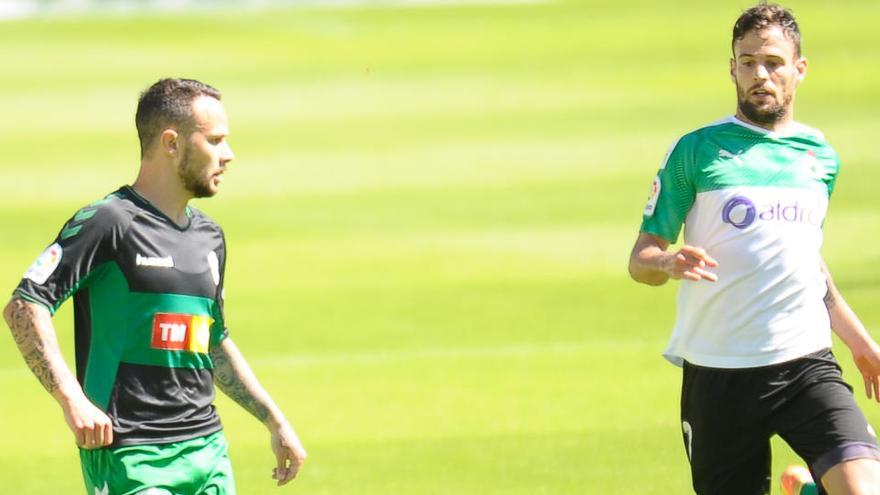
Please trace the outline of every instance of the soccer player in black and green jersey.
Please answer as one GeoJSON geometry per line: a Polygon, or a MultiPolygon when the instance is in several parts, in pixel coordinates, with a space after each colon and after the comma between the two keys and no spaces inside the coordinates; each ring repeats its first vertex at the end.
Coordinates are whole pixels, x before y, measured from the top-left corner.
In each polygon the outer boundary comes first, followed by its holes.
{"type": "Polygon", "coordinates": [[[78,446],[88,495],[135,494],[167,495],[230,494],[236,493],[221,423],[213,405],[215,385],[268,427],[277,464],[273,476],[281,486],[295,477],[307,454],[290,424],[253,374],[227,332],[223,311],[223,288],[226,253],[223,232],[215,222],[187,203],[193,198],[214,196],[233,154],[227,140],[228,121],[217,89],[189,79],[162,79],[146,90],[139,100],[136,121],[141,147],[141,165],[137,181],[78,211],[26,273],[3,313],[27,365],[60,405],[78,446]],[[51,316],[70,295],[74,297],[76,374],[72,373],[59,351],[51,316]]]}

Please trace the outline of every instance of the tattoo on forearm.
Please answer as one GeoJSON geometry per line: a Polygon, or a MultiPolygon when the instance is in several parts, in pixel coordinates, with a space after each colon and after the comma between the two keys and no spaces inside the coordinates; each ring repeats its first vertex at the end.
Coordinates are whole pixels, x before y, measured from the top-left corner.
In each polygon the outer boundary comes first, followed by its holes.
{"type": "Polygon", "coordinates": [[[269,416],[269,409],[261,400],[254,396],[254,392],[242,381],[239,375],[234,368],[230,358],[220,346],[212,350],[210,354],[214,365],[214,380],[218,387],[229,397],[262,422],[266,420],[269,416]]]}
{"type": "Polygon", "coordinates": [[[5,315],[15,342],[29,368],[48,392],[53,393],[59,388],[60,377],[52,363],[52,355],[61,354],[54,340],[38,332],[37,325],[38,320],[42,317],[33,306],[19,299],[12,301],[5,315]]]}

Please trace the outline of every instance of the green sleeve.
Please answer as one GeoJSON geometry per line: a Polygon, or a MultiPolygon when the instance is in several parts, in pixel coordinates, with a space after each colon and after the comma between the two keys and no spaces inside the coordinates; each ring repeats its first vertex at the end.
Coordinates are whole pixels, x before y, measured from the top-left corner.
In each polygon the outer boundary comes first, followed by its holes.
{"type": "Polygon", "coordinates": [[[640,231],[655,235],[674,243],[677,239],[687,215],[695,200],[696,189],[692,175],[693,165],[692,155],[686,139],[681,139],[672,146],[653,182],[651,195],[643,213],[643,218],[640,231]]]}
{"type": "Polygon", "coordinates": [[[825,183],[827,187],[828,191],[828,195],[830,199],[836,184],[837,179],[841,164],[839,155],[834,151],[834,169],[830,173],[826,175],[825,183]]]}

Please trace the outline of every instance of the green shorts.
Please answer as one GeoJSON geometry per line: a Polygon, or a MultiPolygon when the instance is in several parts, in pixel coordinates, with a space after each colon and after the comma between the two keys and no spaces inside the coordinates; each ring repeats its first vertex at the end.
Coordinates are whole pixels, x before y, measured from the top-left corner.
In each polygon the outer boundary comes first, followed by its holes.
{"type": "Polygon", "coordinates": [[[235,495],[235,486],[225,437],[221,431],[207,436],[169,444],[127,446],[111,449],[107,448],[92,450],[80,449],[81,465],[88,495],[235,495]]]}

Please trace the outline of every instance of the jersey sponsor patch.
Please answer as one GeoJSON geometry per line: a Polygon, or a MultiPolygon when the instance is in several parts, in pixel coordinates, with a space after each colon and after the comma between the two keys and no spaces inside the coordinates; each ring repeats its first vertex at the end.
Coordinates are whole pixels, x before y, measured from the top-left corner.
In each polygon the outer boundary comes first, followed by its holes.
{"type": "Polygon", "coordinates": [[[209,350],[210,328],[214,321],[210,316],[169,313],[156,313],[153,320],[152,339],[151,345],[154,349],[165,350],[185,351],[206,354],[209,350]]]}
{"type": "Polygon", "coordinates": [[[644,216],[650,217],[654,214],[661,189],[661,181],[659,175],[654,178],[651,188],[651,192],[647,203],[645,207],[643,212],[644,216]]]}
{"type": "Polygon", "coordinates": [[[59,265],[62,258],[63,250],[59,243],[54,243],[45,250],[34,262],[25,273],[23,277],[41,285],[44,284],[59,265]]]}
{"type": "Polygon", "coordinates": [[[151,267],[168,268],[174,268],[174,263],[172,256],[158,257],[152,257],[144,256],[138,253],[136,256],[136,265],[139,266],[151,267]]]}

